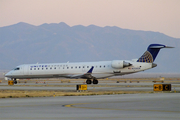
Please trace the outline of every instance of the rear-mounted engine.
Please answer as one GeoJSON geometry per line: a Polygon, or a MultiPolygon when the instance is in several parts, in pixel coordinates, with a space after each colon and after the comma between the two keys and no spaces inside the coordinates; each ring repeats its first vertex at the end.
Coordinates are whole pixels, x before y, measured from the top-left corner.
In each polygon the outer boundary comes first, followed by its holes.
{"type": "Polygon", "coordinates": [[[113,60],[111,64],[112,68],[119,69],[126,67],[133,65],[129,63],[124,61],[117,60],[113,60]]]}

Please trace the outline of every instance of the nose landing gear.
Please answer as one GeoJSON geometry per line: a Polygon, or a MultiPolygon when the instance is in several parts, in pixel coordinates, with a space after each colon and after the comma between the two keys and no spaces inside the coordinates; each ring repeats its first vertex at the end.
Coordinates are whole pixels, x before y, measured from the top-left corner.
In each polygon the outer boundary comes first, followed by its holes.
{"type": "Polygon", "coordinates": [[[13,79],[15,85],[16,83],[17,85],[17,81],[16,78],[13,79]]]}

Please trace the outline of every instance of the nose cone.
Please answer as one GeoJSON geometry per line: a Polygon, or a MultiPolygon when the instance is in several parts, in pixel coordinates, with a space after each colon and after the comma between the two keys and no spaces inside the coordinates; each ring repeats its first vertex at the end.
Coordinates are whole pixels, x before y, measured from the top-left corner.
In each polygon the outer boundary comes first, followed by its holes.
{"type": "Polygon", "coordinates": [[[8,73],[7,74],[6,72],[5,77],[8,77],[8,73]]]}
{"type": "Polygon", "coordinates": [[[11,73],[12,72],[9,72],[5,74],[5,77],[10,77],[11,73]]]}
{"type": "Polygon", "coordinates": [[[156,67],[157,65],[158,64],[152,63],[152,68],[156,67]]]}

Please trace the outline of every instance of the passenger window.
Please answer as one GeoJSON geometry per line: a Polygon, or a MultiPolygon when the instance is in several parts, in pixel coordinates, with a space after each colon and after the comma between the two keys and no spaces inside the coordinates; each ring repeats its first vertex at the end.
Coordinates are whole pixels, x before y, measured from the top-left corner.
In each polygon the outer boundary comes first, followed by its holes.
{"type": "Polygon", "coordinates": [[[79,68],[81,68],[80,65],[79,68]]]}
{"type": "Polygon", "coordinates": [[[32,70],[32,68],[29,69],[32,70]]]}
{"type": "Polygon", "coordinates": [[[101,69],[101,66],[100,67],[101,69]]]}
{"type": "Polygon", "coordinates": [[[53,68],[56,69],[56,67],[53,68]]]}
{"type": "Polygon", "coordinates": [[[46,69],[48,69],[47,67],[46,69]]]}
{"type": "Polygon", "coordinates": [[[104,67],[105,69],[105,64],[104,67]]]}
{"type": "Polygon", "coordinates": [[[73,67],[70,68],[73,69],[73,67]]]}
{"type": "Polygon", "coordinates": [[[36,68],[33,69],[36,70],[36,68]]]}
{"type": "Polygon", "coordinates": [[[89,66],[86,67],[89,68],[89,66]]]}

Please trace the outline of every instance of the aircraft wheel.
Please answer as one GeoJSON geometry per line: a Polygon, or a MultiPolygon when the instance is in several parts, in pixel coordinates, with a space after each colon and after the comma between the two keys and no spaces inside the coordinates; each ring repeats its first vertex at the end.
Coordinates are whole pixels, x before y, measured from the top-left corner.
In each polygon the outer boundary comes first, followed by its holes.
{"type": "Polygon", "coordinates": [[[17,81],[15,77],[14,82],[14,84],[17,84],[17,81]]]}
{"type": "Polygon", "coordinates": [[[17,84],[17,80],[14,80],[14,84],[17,84]]]}
{"type": "Polygon", "coordinates": [[[93,82],[93,84],[98,84],[98,80],[96,79],[94,79],[93,82]]]}
{"type": "Polygon", "coordinates": [[[93,82],[89,79],[87,79],[86,83],[89,84],[91,84],[93,82]]]}

